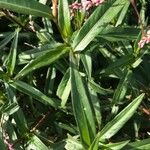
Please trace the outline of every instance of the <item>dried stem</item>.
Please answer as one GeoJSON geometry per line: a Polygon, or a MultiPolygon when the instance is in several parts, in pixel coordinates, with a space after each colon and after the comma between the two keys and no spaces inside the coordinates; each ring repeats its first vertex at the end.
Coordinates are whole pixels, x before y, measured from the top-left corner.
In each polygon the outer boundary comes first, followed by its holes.
{"type": "Polygon", "coordinates": [[[11,12],[10,14],[9,10],[3,10],[3,14],[4,13],[6,18],[10,20],[10,21],[15,23],[19,25],[22,29],[27,30],[25,31],[35,32],[33,29],[29,27],[24,25],[19,21],[18,20],[16,17],[17,16],[14,16],[11,12]]]}
{"type": "Polygon", "coordinates": [[[57,21],[57,8],[58,0],[52,0],[52,13],[55,21],[57,21]]]}
{"type": "Polygon", "coordinates": [[[38,122],[33,128],[32,126],[32,130],[31,128],[30,132],[34,132],[41,124],[48,116],[50,113],[50,111],[48,111],[38,122]]]}

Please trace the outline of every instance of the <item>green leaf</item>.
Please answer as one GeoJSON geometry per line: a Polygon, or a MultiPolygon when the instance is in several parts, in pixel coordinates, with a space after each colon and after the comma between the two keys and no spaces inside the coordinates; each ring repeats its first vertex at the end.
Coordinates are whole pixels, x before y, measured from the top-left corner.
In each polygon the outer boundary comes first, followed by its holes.
{"type": "Polygon", "coordinates": [[[78,70],[76,65],[74,64],[75,60],[75,59],[72,55],[71,58],[71,73],[71,88],[72,104],[74,113],[79,130],[80,134],[80,137],[82,142],[85,147],[90,145],[93,140],[94,137],[96,133],[95,122],[94,117],[93,119],[93,114],[90,102],[90,100],[87,93],[88,93],[88,90],[84,88],[87,86],[84,83],[78,70]]]}
{"type": "Polygon", "coordinates": [[[146,139],[139,141],[133,142],[126,145],[128,146],[126,146],[121,150],[149,150],[150,148],[150,138],[149,138],[147,139],[146,139]]]}
{"type": "Polygon", "coordinates": [[[24,14],[37,16],[41,17],[45,17],[52,18],[51,11],[50,7],[49,7],[38,2],[34,0],[0,0],[0,8],[4,9],[8,9],[15,12],[19,13],[23,13],[24,14]]]}
{"type": "Polygon", "coordinates": [[[126,146],[129,142],[129,140],[125,141],[124,141],[116,143],[112,143],[106,144],[106,147],[110,148],[112,150],[122,150],[122,148],[126,146]]]}
{"type": "Polygon", "coordinates": [[[113,18],[115,18],[118,13],[119,13],[126,3],[130,3],[129,2],[128,0],[112,0],[108,2],[106,2],[104,3],[97,8],[85,23],[81,29],[80,29],[78,33],[75,37],[73,41],[72,48],[73,46],[74,51],[80,51],[84,50],[89,43],[99,34],[105,29],[108,24],[109,23],[110,23],[113,18]]]}
{"type": "Polygon", "coordinates": [[[60,129],[66,130],[66,131],[71,133],[75,135],[76,134],[78,133],[77,128],[71,124],[65,124],[61,122],[57,123],[55,123],[57,127],[62,128],[60,129]]]}
{"type": "Polygon", "coordinates": [[[87,52],[84,54],[80,54],[82,63],[83,63],[85,70],[88,76],[88,78],[91,78],[92,70],[92,59],[89,53],[87,52]]]}
{"type": "Polygon", "coordinates": [[[70,14],[70,12],[68,2],[68,0],[59,0],[58,5],[58,23],[61,33],[62,31],[62,35],[64,38],[68,38],[70,36],[72,31],[71,32],[71,28],[70,17],[71,19],[70,14]]]}
{"type": "Polygon", "coordinates": [[[99,140],[103,140],[108,139],[110,138],[118,132],[123,126],[132,116],[135,112],[141,102],[144,97],[144,94],[139,95],[137,98],[136,98],[126,107],[116,116],[115,117],[113,120],[106,124],[104,128],[99,132],[99,140]]]}
{"type": "Polygon", "coordinates": [[[101,127],[101,118],[102,120],[100,105],[100,101],[98,97],[96,92],[89,86],[88,85],[89,92],[91,99],[91,104],[93,108],[96,120],[98,125],[98,129],[102,128],[101,127]]]}
{"type": "Polygon", "coordinates": [[[11,39],[13,39],[16,34],[16,32],[12,32],[14,33],[10,33],[10,34],[6,36],[6,38],[1,41],[0,44],[0,49],[1,49],[11,41],[11,39]]]}
{"type": "Polygon", "coordinates": [[[29,142],[28,140],[27,146],[28,144],[27,149],[31,149],[42,150],[49,150],[49,149],[39,138],[35,135],[33,135],[30,140],[29,142]]]}
{"type": "Polygon", "coordinates": [[[32,49],[25,51],[24,51],[18,55],[20,63],[22,61],[31,61],[33,59],[37,58],[37,57],[42,55],[42,54],[46,53],[55,48],[60,45],[58,44],[58,42],[57,44],[45,44],[40,47],[32,49]]]}
{"type": "Polygon", "coordinates": [[[91,88],[96,92],[102,95],[104,95],[111,94],[113,91],[109,89],[105,89],[103,88],[92,80],[89,79],[88,81],[91,88]]]}
{"type": "Polygon", "coordinates": [[[61,107],[64,107],[66,103],[70,93],[71,89],[71,84],[70,75],[70,71],[69,68],[63,77],[58,87],[57,92],[57,96],[62,100],[61,103],[61,107]]]}
{"type": "Polygon", "coordinates": [[[19,107],[19,105],[15,102],[13,103],[8,105],[7,107],[3,108],[3,110],[1,110],[2,112],[8,114],[6,115],[11,115],[17,111],[18,111],[19,107]]]}
{"type": "Polygon", "coordinates": [[[23,93],[28,95],[42,103],[46,105],[50,105],[55,108],[59,107],[58,106],[58,100],[53,98],[51,98],[43,94],[42,92],[26,83],[18,80],[19,81],[17,81],[10,83],[11,86],[23,93]]]}
{"type": "Polygon", "coordinates": [[[12,43],[10,50],[10,52],[7,59],[7,65],[6,63],[7,67],[7,73],[11,76],[12,76],[14,71],[16,62],[17,50],[18,39],[19,29],[17,29],[16,32],[16,34],[12,43]]]}
{"type": "Polygon", "coordinates": [[[62,140],[62,141],[54,143],[55,144],[51,144],[49,147],[49,150],[64,150],[64,148],[66,144],[66,140],[62,140]]]}
{"type": "Polygon", "coordinates": [[[8,78],[7,74],[0,70],[0,80],[4,80],[2,81],[7,80],[8,80],[8,78]]]}
{"type": "MultiPolygon", "coordinates": [[[[19,108],[17,108],[17,110],[14,114],[14,111],[16,108],[11,112],[9,113],[13,113],[13,117],[18,127],[18,129],[20,132],[20,134],[24,134],[26,133],[28,129],[27,122],[24,115],[22,110],[19,108]]],[[[10,85],[6,83],[5,82],[5,87],[7,95],[7,97],[10,103],[16,103],[18,104],[15,92],[14,91],[10,85]]]]}
{"type": "Polygon", "coordinates": [[[137,108],[141,102],[144,97],[144,94],[139,95],[137,98],[136,98],[126,107],[111,121],[106,124],[103,129],[99,132],[98,133],[90,147],[91,149],[89,150],[92,150],[93,146],[95,149],[93,150],[98,150],[98,147],[99,141],[103,141],[110,138],[118,132],[123,126],[132,116],[135,112],[137,108]]]}
{"type": "Polygon", "coordinates": [[[124,27],[120,27],[120,26],[118,27],[108,26],[97,36],[103,38],[110,41],[120,41],[133,40],[137,39],[138,33],[139,35],[140,30],[139,28],[129,27],[130,26],[124,27]]]}
{"type": "Polygon", "coordinates": [[[72,136],[68,135],[68,139],[66,141],[65,149],[68,150],[85,150],[82,145],[83,144],[79,143],[75,137],[70,137],[72,136]]]}
{"type": "Polygon", "coordinates": [[[101,74],[102,73],[107,74],[110,74],[119,68],[122,68],[126,66],[131,65],[134,61],[135,63],[135,59],[134,55],[131,54],[130,56],[130,54],[128,55],[123,56],[119,59],[118,59],[114,62],[109,65],[106,69],[102,70],[101,74]]]}
{"type": "Polygon", "coordinates": [[[17,79],[24,76],[30,72],[34,70],[44,66],[49,65],[60,58],[61,57],[65,54],[69,52],[70,48],[63,45],[57,47],[56,48],[49,51],[50,52],[45,53],[42,55],[38,57],[32,61],[31,61],[16,75],[15,79],[17,79]]]}
{"type": "Polygon", "coordinates": [[[132,72],[131,70],[126,70],[124,73],[123,77],[121,78],[116,90],[115,91],[113,97],[112,103],[116,105],[120,103],[118,102],[121,102],[124,98],[126,94],[128,86],[129,83],[131,78],[132,72]]]}
{"type": "Polygon", "coordinates": [[[54,85],[56,77],[56,70],[53,66],[48,68],[45,82],[44,93],[47,95],[52,95],[54,90],[54,85]]]}
{"type": "Polygon", "coordinates": [[[126,3],[123,8],[119,16],[119,17],[115,26],[116,26],[120,25],[123,21],[123,19],[124,19],[130,5],[130,3],[126,3]]]}

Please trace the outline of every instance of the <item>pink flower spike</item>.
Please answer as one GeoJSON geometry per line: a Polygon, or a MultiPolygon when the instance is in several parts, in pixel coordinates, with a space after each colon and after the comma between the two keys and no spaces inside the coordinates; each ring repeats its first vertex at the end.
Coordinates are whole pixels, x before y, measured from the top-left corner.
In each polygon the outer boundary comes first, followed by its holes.
{"type": "Polygon", "coordinates": [[[93,6],[91,1],[83,1],[82,3],[83,9],[88,10],[93,6]]]}
{"type": "Polygon", "coordinates": [[[139,48],[143,48],[145,44],[146,44],[150,43],[150,34],[149,33],[150,31],[147,31],[147,34],[144,36],[142,38],[138,44],[139,48]]]}
{"type": "Polygon", "coordinates": [[[104,2],[104,0],[91,0],[94,5],[97,6],[104,2]]]}

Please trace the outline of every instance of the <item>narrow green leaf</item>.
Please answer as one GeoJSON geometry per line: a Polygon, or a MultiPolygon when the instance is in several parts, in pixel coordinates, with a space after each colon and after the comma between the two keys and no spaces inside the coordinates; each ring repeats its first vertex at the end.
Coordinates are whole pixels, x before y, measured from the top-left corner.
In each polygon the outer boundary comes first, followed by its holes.
{"type": "Polygon", "coordinates": [[[88,78],[91,78],[92,70],[92,60],[90,54],[86,52],[85,54],[80,54],[82,63],[83,63],[85,70],[88,76],[88,78]]]}
{"type": "Polygon", "coordinates": [[[0,70],[0,80],[4,80],[2,81],[7,80],[8,77],[7,74],[0,70]]]}
{"type": "Polygon", "coordinates": [[[62,100],[61,103],[61,107],[64,107],[66,103],[70,93],[71,89],[71,84],[70,75],[70,71],[69,68],[63,77],[58,87],[57,92],[57,96],[62,100]]]}
{"type": "Polygon", "coordinates": [[[70,137],[72,136],[68,135],[68,139],[66,141],[65,149],[68,150],[85,150],[82,145],[83,144],[79,143],[75,137],[70,137]]]}
{"type": "Polygon", "coordinates": [[[34,0],[0,0],[0,8],[7,9],[8,9],[15,12],[20,13],[31,15],[42,17],[45,17],[52,18],[51,11],[50,7],[49,7],[38,2],[34,0]]]}
{"type": "Polygon", "coordinates": [[[6,115],[11,115],[17,111],[18,111],[19,107],[19,105],[18,104],[14,102],[15,103],[10,104],[5,108],[3,109],[5,110],[1,110],[2,112],[8,114],[6,115]]]}
{"type": "MultiPolygon", "coordinates": [[[[17,108],[17,110],[14,114],[13,112],[13,117],[15,121],[18,126],[18,131],[19,129],[20,134],[24,134],[26,133],[28,129],[27,122],[24,115],[22,110],[19,108],[17,108]]],[[[9,84],[5,83],[5,87],[7,95],[7,97],[10,103],[16,103],[18,104],[17,100],[16,95],[13,89],[9,84]]]]}
{"type": "Polygon", "coordinates": [[[71,34],[71,29],[70,16],[70,12],[68,2],[68,0],[59,0],[58,5],[58,23],[61,33],[62,31],[62,35],[64,38],[68,38],[71,34]]]}
{"type": "Polygon", "coordinates": [[[116,143],[110,143],[106,145],[106,146],[112,150],[122,150],[122,148],[126,146],[129,142],[129,140],[125,141],[124,141],[116,143]]]}
{"type": "MultiPolygon", "coordinates": [[[[123,126],[132,116],[141,102],[144,97],[144,94],[142,94],[140,95],[136,98],[126,107],[111,121],[107,123],[103,129],[99,132],[98,133],[90,147],[90,148],[96,148],[93,150],[98,150],[98,147],[99,141],[102,141],[110,138],[118,132],[123,126]]],[[[91,150],[93,149],[89,149],[91,150]]]]}
{"type": "Polygon", "coordinates": [[[119,59],[118,59],[114,62],[109,65],[106,69],[102,70],[101,74],[102,73],[107,74],[111,74],[113,72],[117,69],[121,67],[123,68],[124,67],[132,64],[135,60],[135,59],[134,55],[130,54],[132,55],[128,54],[130,55],[126,55],[122,57],[119,59]]]}
{"type": "Polygon", "coordinates": [[[51,144],[49,147],[49,150],[64,150],[64,148],[66,144],[66,140],[62,140],[62,141],[54,143],[55,144],[51,144]]]}
{"type": "Polygon", "coordinates": [[[70,48],[63,45],[61,45],[54,49],[49,51],[50,52],[45,53],[42,55],[38,57],[32,61],[31,61],[16,75],[15,79],[17,79],[24,76],[30,72],[34,70],[44,66],[49,65],[60,58],[61,57],[65,54],[69,52],[70,48]]]}
{"type": "Polygon", "coordinates": [[[56,122],[56,126],[57,126],[62,129],[67,131],[68,133],[68,131],[73,134],[76,135],[78,132],[76,127],[70,124],[65,124],[61,122],[57,123],[56,122]]]}
{"type": "Polygon", "coordinates": [[[119,16],[119,17],[115,26],[116,26],[120,25],[123,21],[123,19],[124,19],[128,9],[130,5],[130,3],[126,3],[123,8],[119,16]]]}
{"type": "Polygon", "coordinates": [[[54,49],[55,48],[61,44],[56,43],[58,44],[45,44],[40,47],[32,49],[25,51],[24,51],[18,55],[20,61],[24,60],[31,61],[31,60],[36,58],[36,57],[40,56],[45,53],[49,52],[49,51],[54,49]]]}
{"type": "Polygon", "coordinates": [[[90,146],[88,150],[99,150],[99,137],[97,135],[96,137],[90,146]]]}
{"type": "Polygon", "coordinates": [[[10,83],[11,86],[23,93],[28,95],[42,103],[46,105],[50,105],[55,108],[59,107],[58,106],[58,100],[53,98],[48,97],[42,93],[42,92],[26,83],[18,80],[19,81],[17,81],[10,83]]]}
{"type": "Polygon", "coordinates": [[[140,30],[139,28],[129,27],[130,26],[124,27],[119,27],[121,26],[116,27],[110,26],[108,26],[97,36],[103,38],[110,41],[122,41],[133,40],[137,39],[138,33],[139,35],[140,30]]]}
{"type": "Polygon", "coordinates": [[[14,33],[10,33],[7,37],[6,35],[5,39],[3,39],[0,43],[0,49],[1,49],[11,41],[11,39],[13,39],[16,33],[17,32],[12,32],[14,33]]]}
{"type": "Polygon", "coordinates": [[[147,139],[146,139],[139,141],[133,142],[126,145],[128,146],[126,146],[121,150],[149,150],[150,148],[150,138],[149,138],[147,139]]]}
{"type": "Polygon", "coordinates": [[[74,63],[75,61],[73,56],[70,57],[72,57],[71,66],[71,90],[72,102],[74,113],[79,130],[80,134],[80,137],[82,142],[84,146],[89,146],[93,140],[94,137],[96,133],[95,122],[93,116],[93,114],[90,103],[90,100],[87,93],[88,92],[85,88],[84,82],[83,81],[78,70],[77,71],[77,67],[74,63]]]}
{"type": "Polygon", "coordinates": [[[104,95],[111,94],[113,91],[109,89],[105,89],[103,88],[92,80],[89,79],[88,81],[91,88],[96,92],[102,95],[104,95]]]}
{"type": "Polygon", "coordinates": [[[33,135],[30,140],[29,142],[28,140],[27,146],[28,144],[27,149],[31,149],[42,150],[49,150],[49,149],[39,138],[35,135],[33,135]]]}
{"type": "Polygon", "coordinates": [[[141,102],[144,97],[144,94],[139,95],[137,98],[136,98],[116,116],[113,120],[106,124],[104,128],[100,131],[99,136],[99,140],[109,139],[110,138],[118,132],[122,127],[132,116],[135,112],[137,108],[141,102]]]}
{"type": "Polygon", "coordinates": [[[92,89],[90,88],[92,87],[88,86],[89,92],[91,99],[91,104],[93,108],[95,117],[98,125],[97,124],[98,128],[99,130],[101,127],[101,118],[102,120],[100,105],[100,101],[98,97],[96,92],[92,89]]]}
{"type": "Polygon", "coordinates": [[[56,77],[56,69],[52,66],[48,68],[45,82],[44,93],[46,93],[46,95],[50,95],[49,96],[53,94],[54,89],[54,85],[56,77]]]}
{"type": "Polygon", "coordinates": [[[118,102],[121,102],[124,98],[125,97],[128,86],[128,82],[129,83],[131,78],[132,72],[131,70],[126,70],[124,73],[123,77],[121,78],[116,90],[115,91],[113,96],[113,100],[112,103],[116,105],[120,103],[118,102]]]}
{"type": "Polygon", "coordinates": [[[128,0],[112,0],[108,2],[106,2],[104,3],[97,8],[85,23],[76,36],[75,37],[72,46],[75,52],[76,51],[80,51],[84,50],[85,47],[99,34],[100,34],[101,31],[105,29],[109,22],[111,22],[112,19],[115,18],[118,13],[119,13],[126,3],[130,3],[129,2],[128,0]]]}
{"type": "Polygon", "coordinates": [[[10,50],[10,52],[7,59],[7,65],[6,63],[7,67],[7,71],[10,76],[12,76],[14,71],[16,62],[17,50],[18,39],[19,29],[17,29],[16,32],[16,34],[12,43],[10,50]]]}

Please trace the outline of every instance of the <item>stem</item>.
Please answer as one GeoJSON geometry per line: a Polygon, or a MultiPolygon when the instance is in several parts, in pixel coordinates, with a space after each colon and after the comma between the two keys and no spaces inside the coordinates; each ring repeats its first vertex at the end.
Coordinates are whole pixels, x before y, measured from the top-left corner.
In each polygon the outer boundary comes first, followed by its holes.
{"type": "Polygon", "coordinates": [[[33,29],[29,27],[22,24],[16,17],[17,16],[15,16],[7,10],[3,10],[3,14],[4,13],[6,18],[10,20],[12,22],[16,23],[17,24],[23,29],[27,31],[33,32],[33,33],[36,31],[32,30],[33,29]]]}
{"type": "Polygon", "coordinates": [[[131,3],[135,11],[140,23],[141,27],[141,31],[143,36],[145,35],[143,23],[139,13],[136,6],[135,0],[130,0],[131,3]]]}
{"type": "Polygon", "coordinates": [[[35,126],[31,128],[30,132],[34,132],[41,124],[48,116],[50,113],[50,111],[48,111],[38,122],[35,126]]]}
{"type": "Polygon", "coordinates": [[[52,0],[52,12],[54,19],[55,22],[57,22],[57,8],[58,0],[52,0]]]}

